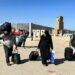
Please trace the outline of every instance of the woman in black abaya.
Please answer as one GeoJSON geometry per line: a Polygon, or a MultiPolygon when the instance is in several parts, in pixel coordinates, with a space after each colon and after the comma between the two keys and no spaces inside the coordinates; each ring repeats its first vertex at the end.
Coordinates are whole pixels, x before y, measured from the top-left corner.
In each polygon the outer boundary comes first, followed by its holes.
{"type": "Polygon", "coordinates": [[[40,50],[40,52],[42,60],[42,64],[48,66],[47,60],[50,58],[50,50],[53,50],[53,45],[51,36],[48,31],[45,31],[45,32],[41,37],[38,47],[40,50]]]}

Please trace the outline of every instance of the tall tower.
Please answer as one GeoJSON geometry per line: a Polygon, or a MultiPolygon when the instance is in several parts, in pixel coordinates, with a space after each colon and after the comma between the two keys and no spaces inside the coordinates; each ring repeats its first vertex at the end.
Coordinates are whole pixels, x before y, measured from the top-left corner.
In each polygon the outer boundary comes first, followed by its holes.
{"type": "Polygon", "coordinates": [[[62,25],[64,24],[63,21],[63,17],[62,16],[58,16],[57,18],[56,16],[55,26],[54,27],[53,34],[56,35],[62,35],[63,33],[64,26],[62,25]]]}

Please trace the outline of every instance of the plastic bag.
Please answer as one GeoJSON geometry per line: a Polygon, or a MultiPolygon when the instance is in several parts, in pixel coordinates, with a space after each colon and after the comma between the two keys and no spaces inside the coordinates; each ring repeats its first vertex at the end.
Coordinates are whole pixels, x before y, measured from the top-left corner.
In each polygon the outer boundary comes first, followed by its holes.
{"type": "Polygon", "coordinates": [[[54,63],[55,52],[56,51],[52,50],[50,52],[50,62],[53,63],[54,63]]]}

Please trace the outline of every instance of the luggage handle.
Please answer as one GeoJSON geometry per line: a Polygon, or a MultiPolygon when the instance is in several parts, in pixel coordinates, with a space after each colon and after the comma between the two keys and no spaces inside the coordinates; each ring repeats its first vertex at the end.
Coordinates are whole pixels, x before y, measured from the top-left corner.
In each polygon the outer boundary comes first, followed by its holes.
{"type": "Polygon", "coordinates": [[[17,53],[18,55],[18,49],[14,49],[13,52],[13,53],[17,53]]]}
{"type": "Polygon", "coordinates": [[[36,49],[36,50],[39,54],[39,49],[37,48],[36,49]]]}
{"type": "Polygon", "coordinates": [[[36,48],[36,51],[38,51],[38,48],[36,48]]]}

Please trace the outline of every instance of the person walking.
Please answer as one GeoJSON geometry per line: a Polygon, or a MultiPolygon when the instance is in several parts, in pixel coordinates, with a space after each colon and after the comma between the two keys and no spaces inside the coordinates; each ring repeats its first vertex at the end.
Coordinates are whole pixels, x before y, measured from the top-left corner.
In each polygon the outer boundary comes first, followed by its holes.
{"type": "Polygon", "coordinates": [[[27,38],[29,34],[29,32],[27,32],[23,31],[23,34],[20,35],[18,39],[17,46],[21,47],[22,44],[25,49],[25,43],[27,38]]]}
{"type": "Polygon", "coordinates": [[[33,32],[31,32],[31,41],[33,41],[33,32]]]}
{"type": "Polygon", "coordinates": [[[23,42],[23,46],[25,49],[25,43],[27,38],[29,34],[29,32],[27,32],[25,33],[24,31],[22,36],[23,38],[22,44],[23,42]]]}
{"type": "Polygon", "coordinates": [[[40,40],[39,43],[38,47],[40,50],[40,52],[42,60],[42,64],[46,66],[48,66],[47,60],[50,59],[50,50],[53,50],[53,44],[51,34],[50,36],[49,31],[45,30],[44,34],[42,35],[40,40]]]}

